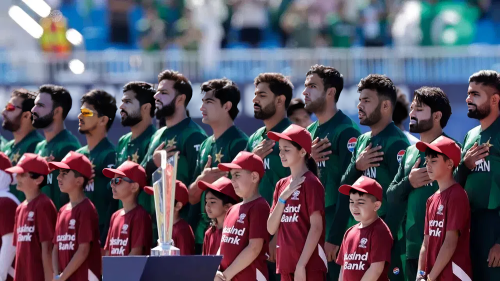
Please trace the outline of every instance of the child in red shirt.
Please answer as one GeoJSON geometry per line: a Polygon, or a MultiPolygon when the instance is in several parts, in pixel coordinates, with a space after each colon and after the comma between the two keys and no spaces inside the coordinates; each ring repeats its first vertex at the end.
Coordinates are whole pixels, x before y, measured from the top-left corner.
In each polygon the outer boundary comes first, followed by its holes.
{"type": "Polygon", "coordinates": [[[70,202],[62,207],[58,213],[53,243],[55,244],[52,255],[53,265],[55,280],[84,281],[92,281],[101,280],[101,252],[99,226],[97,211],[91,201],[85,197],[84,189],[92,175],[92,165],[89,159],[85,155],[72,151],[65,156],[61,162],[50,162],[48,166],[52,169],[59,169],[59,174],[57,178],[61,192],[68,194],[70,202]]]}
{"type": "Polygon", "coordinates": [[[12,175],[4,170],[11,167],[10,159],[2,152],[0,152],[0,229],[0,280],[12,281],[14,276],[14,264],[13,262],[15,257],[16,251],[15,243],[13,243],[13,232],[15,224],[15,216],[17,207],[20,203],[17,197],[10,192],[10,185],[12,181],[12,175]]]}
{"type": "MultiPolygon", "coordinates": [[[[189,224],[185,220],[180,217],[180,213],[183,208],[188,203],[189,197],[187,187],[180,181],[176,180],[175,195],[175,199],[174,214],[173,218],[174,220],[172,232],[172,238],[175,247],[180,249],[180,255],[194,255],[195,251],[195,245],[194,234],[189,224]]],[[[150,187],[146,187],[145,190],[149,195],[154,195],[154,190],[150,187]]]]}
{"type": "Polygon", "coordinates": [[[305,128],[293,124],[281,133],[269,132],[267,137],[279,143],[280,156],[283,167],[290,167],[291,175],[280,180],[276,185],[273,198],[273,204],[267,224],[267,229],[271,235],[277,233],[276,258],[276,270],[281,276],[281,280],[285,281],[326,280],[327,264],[326,254],[323,248],[325,241],[325,190],[317,176],[317,164],[310,156],[312,144],[311,135],[305,128]]]}
{"type": "Polygon", "coordinates": [[[464,189],[453,179],[453,172],[460,162],[461,158],[461,152],[459,146],[451,139],[441,136],[430,144],[422,142],[417,143],[416,147],[425,154],[429,179],[437,181],[440,189],[427,200],[424,239],[420,254],[417,280],[440,280],[444,281],[453,280],[471,280],[472,274],[469,243],[470,235],[470,209],[468,197],[464,189]]]}
{"type": "Polygon", "coordinates": [[[47,162],[41,157],[35,154],[26,152],[15,167],[6,169],[6,171],[12,174],[16,174],[17,184],[17,189],[23,192],[27,199],[17,207],[15,218],[14,235],[13,243],[17,247],[16,252],[17,257],[15,266],[16,270],[14,280],[19,281],[38,281],[49,280],[53,277],[51,252],[52,254],[52,242],[57,213],[56,209],[51,199],[41,192],[41,187],[46,186],[46,178],[49,173],[49,168],[47,162]]]}
{"type": "Polygon", "coordinates": [[[382,206],[383,191],[379,183],[372,179],[362,175],[352,186],[346,185],[342,185],[339,189],[340,193],[350,196],[350,210],[355,220],[360,222],[347,230],[345,234],[339,251],[337,257],[336,263],[341,266],[339,281],[351,281],[368,280],[389,281],[388,272],[391,259],[391,250],[393,243],[393,238],[388,227],[382,219],[378,217],[377,211],[382,206]]]}
{"type": "Polygon", "coordinates": [[[138,195],[146,185],[147,181],[146,173],[143,167],[131,161],[126,161],[116,169],[107,168],[103,170],[103,175],[111,179],[111,186],[114,199],[118,199],[122,202],[123,208],[115,212],[111,217],[110,226],[105,246],[106,256],[146,255],[150,254],[152,243],[152,223],[151,218],[147,211],[140,205],[137,202],[138,195]]]}
{"type": "Polygon", "coordinates": [[[211,184],[203,181],[199,181],[198,186],[201,190],[206,191],[205,196],[205,209],[207,216],[212,220],[209,229],[205,232],[202,255],[216,255],[218,252],[222,235],[222,231],[225,217],[229,208],[240,201],[240,199],[235,192],[231,180],[226,177],[222,177],[211,184]]]}
{"type": "Polygon", "coordinates": [[[219,270],[216,274],[214,281],[219,281],[230,280],[234,281],[261,280],[268,280],[267,257],[266,257],[269,245],[269,234],[266,229],[266,222],[269,215],[269,206],[267,202],[259,193],[259,184],[264,174],[264,165],[262,159],[258,156],[252,153],[246,152],[240,152],[231,163],[219,164],[218,167],[221,171],[226,171],[230,172],[233,186],[236,194],[244,200],[242,202],[232,206],[228,211],[224,221],[221,241],[220,244],[220,253],[223,257],[220,265],[219,270]]]}

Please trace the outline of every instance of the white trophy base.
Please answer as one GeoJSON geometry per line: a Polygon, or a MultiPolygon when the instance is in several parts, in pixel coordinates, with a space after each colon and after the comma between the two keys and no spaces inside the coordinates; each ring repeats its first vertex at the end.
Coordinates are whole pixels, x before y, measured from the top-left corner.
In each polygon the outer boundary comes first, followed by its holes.
{"type": "Polygon", "coordinates": [[[173,245],[165,243],[166,244],[161,244],[151,250],[151,256],[180,256],[180,249],[173,246],[173,245]]]}

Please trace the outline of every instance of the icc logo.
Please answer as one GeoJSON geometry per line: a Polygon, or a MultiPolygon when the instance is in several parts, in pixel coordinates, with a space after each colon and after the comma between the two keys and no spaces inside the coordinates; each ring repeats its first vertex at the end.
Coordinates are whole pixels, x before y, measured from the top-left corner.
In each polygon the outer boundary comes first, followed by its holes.
{"type": "Polygon", "coordinates": [[[35,212],[31,211],[28,213],[28,219],[29,221],[33,221],[34,213],[35,212]]]}
{"type": "Polygon", "coordinates": [[[438,208],[437,213],[435,214],[443,215],[442,210],[443,212],[444,206],[443,205],[439,205],[438,208]]]}
{"type": "Polygon", "coordinates": [[[362,238],[360,241],[360,243],[358,247],[362,248],[366,248],[366,243],[367,245],[368,239],[366,238],[362,238]]]}
{"type": "Polygon", "coordinates": [[[299,200],[298,195],[299,197],[300,192],[301,191],[297,190],[293,192],[291,200],[299,200]]]}
{"type": "Polygon", "coordinates": [[[242,223],[244,223],[244,221],[243,221],[246,216],[246,214],[244,213],[242,213],[237,221],[237,222],[242,223]]]}
{"type": "Polygon", "coordinates": [[[128,224],[124,224],[122,227],[122,232],[123,234],[127,234],[127,230],[129,226],[128,224]]]}
{"type": "Polygon", "coordinates": [[[353,137],[349,139],[347,145],[347,149],[352,153],[354,150],[357,143],[357,138],[353,137]]]}
{"type": "Polygon", "coordinates": [[[397,159],[398,163],[400,163],[402,159],[403,155],[404,157],[405,151],[406,150],[400,150],[397,154],[397,159]]]}
{"type": "Polygon", "coordinates": [[[69,229],[75,229],[76,220],[75,219],[71,219],[69,222],[69,229]]]}

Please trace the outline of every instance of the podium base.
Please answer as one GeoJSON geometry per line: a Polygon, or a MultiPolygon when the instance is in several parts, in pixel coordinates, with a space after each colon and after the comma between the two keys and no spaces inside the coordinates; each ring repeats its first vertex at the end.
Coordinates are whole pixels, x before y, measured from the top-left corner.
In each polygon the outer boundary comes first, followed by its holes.
{"type": "Polygon", "coordinates": [[[166,244],[161,244],[151,250],[151,256],[180,256],[180,249],[173,246],[174,245],[166,244]]]}

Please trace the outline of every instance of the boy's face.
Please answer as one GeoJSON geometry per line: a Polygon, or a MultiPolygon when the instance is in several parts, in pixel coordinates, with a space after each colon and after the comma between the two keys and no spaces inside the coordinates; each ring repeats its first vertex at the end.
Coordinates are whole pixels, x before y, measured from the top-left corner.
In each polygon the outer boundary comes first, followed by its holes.
{"type": "Polygon", "coordinates": [[[23,192],[29,191],[33,189],[34,188],[38,188],[36,179],[32,179],[29,173],[25,172],[26,173],[20,173],[16,175],[17,184],[16,189],[23,192]]]}
{"type": "Polygon", "coordinates": [[[115,178],[111,179],[111,187],[112,189],[113,199],[122,200],[128,198],[134,194],[137,190],[138,189],[135,183],[130,183],[126,181],[119,175],[115,174],[115,178]]]}
{"type": "Polygon", "coordinates": [[[57,178],[59,187],[62,193],[68,193],[75,189],[81,188],[81,186],[83,183],[83,177],[82,179],[75,177],[75,175],[74,171],[70,170],[63,169],[59,169],[59,174],[57,178]]]}
{"type": "Polygon", "coordinates": [[[257,183],[257,185],[259,180],[258,175],[247,170],[239,169],[234,169],[230,171],[232,184],[237,195],[242,198],[248,198],[253,192],[253,185],[257,183]]]}
{"type": "Polygon", "coordinates": [[[436,181],[434,180],[438,180],[444,176],[446,176],[451,173],[452,173],[453,167],[452,160],[447,160],[445,161],[442,155],[438,155],[437,157],[433,157],[429,156],[426,157],[426,165],[428,174],[430,179],[436,181]]]}
{"type": "Polygon", "coordinates": [[[350,206],[349,206],[351,213],[356,221],[361,222],[368,221],[372,219],[377,216],[377,211],[381,205],[381,201],[376,201],[374,202],[370,196],[366,195],[361,196],[356,193],[352,193],[354,194],[350,194],[350,206]]]}
{"type": "Polygon", "coordinates": [[[226,111],[221,103],[220,99],[216,98],[213,90],[204,93],[202,100],[202,105],[200,109],[202,113],[202,122],[209,125],[213,123],[226,118],[225,116],[228,116],[226,111]]]}

